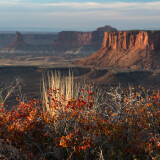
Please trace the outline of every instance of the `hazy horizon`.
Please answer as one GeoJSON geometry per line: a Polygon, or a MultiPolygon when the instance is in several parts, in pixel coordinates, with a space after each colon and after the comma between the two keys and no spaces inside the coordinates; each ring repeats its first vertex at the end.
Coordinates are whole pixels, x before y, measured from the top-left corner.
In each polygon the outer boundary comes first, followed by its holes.
{"type": "MultiPolygon", "coordinates": [[[[45,28],[35,27],[31,28],[33,27],[27,27],[29,28],[25,27],[23,29],[23,27],[21,28],[17,27],[11,28],[7,27],[3,28],[0,27],[0,33],[15,33],[16,31],[26,33],[24,32],[33,33],[31,32],[36,33],[36,32],[39,33],[57,33],[63,31],[79,31],[86,32],[95,31],[96,29],[97,28],[85,29],[77,29],[61,28],[63,29],[59,28],[45,28]]],[[[115,26],[110,26],[113,27],[120,31],[135,30],[160,30],[160,28],[132,28],[124,29],[120,29],[115,26]]],[[[104,26],[100,26],[98,27],[102,27],[104,26]]]]}

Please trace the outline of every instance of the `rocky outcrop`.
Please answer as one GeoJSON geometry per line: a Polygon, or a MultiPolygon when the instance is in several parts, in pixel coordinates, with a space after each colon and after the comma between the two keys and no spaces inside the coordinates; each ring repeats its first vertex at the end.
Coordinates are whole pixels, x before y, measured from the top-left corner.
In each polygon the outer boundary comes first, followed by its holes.
{"type": "Polygon", "coordinates": [[[21,54],[32,53],[30,54],[35,53],[52,53],[54,52],[52,47],[50,46],[52,45],[31,45],[25,42],[23,36],[20,32],[16,32],[15,38],[14,39],[12,43],[6,47],[1,50],[0,53],[17,53],[15,54],[19,53],[17,54],[21,53],[19,54],[23,53],[21,54]]]}
{"type": "Polygon", "coordinates": [[[112,27],[108,25],[103,26],[105,27],[101,27],[97,28],[96,32],[97,31],[104,31],[102,32],[110,31],[114,32],[118,30],[117,29],[112,27]]]}
{"type": "Polygon", "coordinates": [[[136,69],[145,68],[159,68],[160,66],[160,32],[158,31],[124,31],[120,32],[105,32],[103,41],[101,49],[96,52],[88,58],[80,62],[80,64],[91,65],[102,66],[113,67],[132,68],[136,69]]]}
{"type": "Polygon", "coordinates": [[[29,45],[25,42],[21,33],[20,32],[16,32],[16,35],[12,43],[6,47],[1,50],[0,52],[3,53],[16,53],[25,52],[26,53],[29,48],[29,45]]]}
{"type": "Polygon", "coordinates": [[[86,32],[68,31],[63,31],[58,34],[58,38],[53,43],[53,45],[57,52],[70,53],[78,53],[76,54],[82,53],[87,54],[85,53],[91,54],[100,49],[101,45],[103,41],[104,33],[106,31],[116,31],[116,29],[111,27],[112,26],[106,26],[99,28],[95,31],[91,32],[86,32]]]}
{"type": "Polygon", "coordinates": [[[16,35],[14,41],[6,48],[10,49],[14,49],[13,48],[17,50],[24,49],[28,49],[28,45],[24,40],[22,34],[20,32],[16,32],[16,35]]]}
{"type": "MultiPolygon", "coordinates": [[[[48,45],[52,43],[57,37],[57,33],[23,33],[23,38],[26,43],[30,45],[48,45]]],[[[8,46],[13,42],[15,37],[15,33],[5,33],[1,32],[0,35],[0,49],[2,49],[8,46]]]]}

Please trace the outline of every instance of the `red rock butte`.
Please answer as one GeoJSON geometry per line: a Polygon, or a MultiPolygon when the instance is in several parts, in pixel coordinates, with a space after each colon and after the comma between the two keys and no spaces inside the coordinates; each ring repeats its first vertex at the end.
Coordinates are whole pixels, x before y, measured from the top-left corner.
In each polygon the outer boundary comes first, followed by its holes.
{"type": "Polygon", "coordinates": [[[16,32],[16,35],[12,43],[8,46],[7,47],[6,49],[14,49],[12,48],[17,49],[27,49],[28,48],[28,44],[24,41],[23,36],[20,32],[16,32]]]}

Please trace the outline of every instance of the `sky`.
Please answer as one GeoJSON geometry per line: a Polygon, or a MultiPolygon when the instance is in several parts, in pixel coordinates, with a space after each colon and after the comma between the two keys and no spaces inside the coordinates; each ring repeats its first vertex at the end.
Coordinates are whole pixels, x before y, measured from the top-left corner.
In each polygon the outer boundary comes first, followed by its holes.
{"type": "Polygon", "coordinates": [[[105,0],[50,0],[0,0],[0,30],[3,31],[7,30],[10,31],[16,30],[21,31],[51,31],[55,32],[65,30],[90,31],[94,30],[98,27],[106,25],[110,25],[120,30],[143,29],[151,30],[156,29],[160,29],[160,0],[105,0]]]}

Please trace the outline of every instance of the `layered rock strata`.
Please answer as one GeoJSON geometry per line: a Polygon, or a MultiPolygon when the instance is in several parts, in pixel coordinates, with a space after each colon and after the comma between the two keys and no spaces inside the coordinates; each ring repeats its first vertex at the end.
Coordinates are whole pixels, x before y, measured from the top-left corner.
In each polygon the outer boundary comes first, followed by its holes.
{"type": "Polygon", "coordinates": [[[100,28],[99,27],[96,31],[90,32],[86,32],[68,31],[63,31],[58,34],[57,41],[56,39],[53,43],[53,46],[57,52],[69,53],[74,54],[91,54],[100,49],[101,45],[103,41],[104,33],[106,31],[117,31],[116,29],[111,27],[112,26],[105,26],[100,28]]]}
{"type": "Polygon", "coordinates": [[[160,66],[160,31],[123,31],[119,32],[105,32],[103,42],[100,50],[99,50],[92,55],[86,59],[80,62],[80,64],[100,66],[109,67],[113,67],[132,68],[139,69],[139,68],[143,69],[144,68],[159,68],[160,66]]]}

